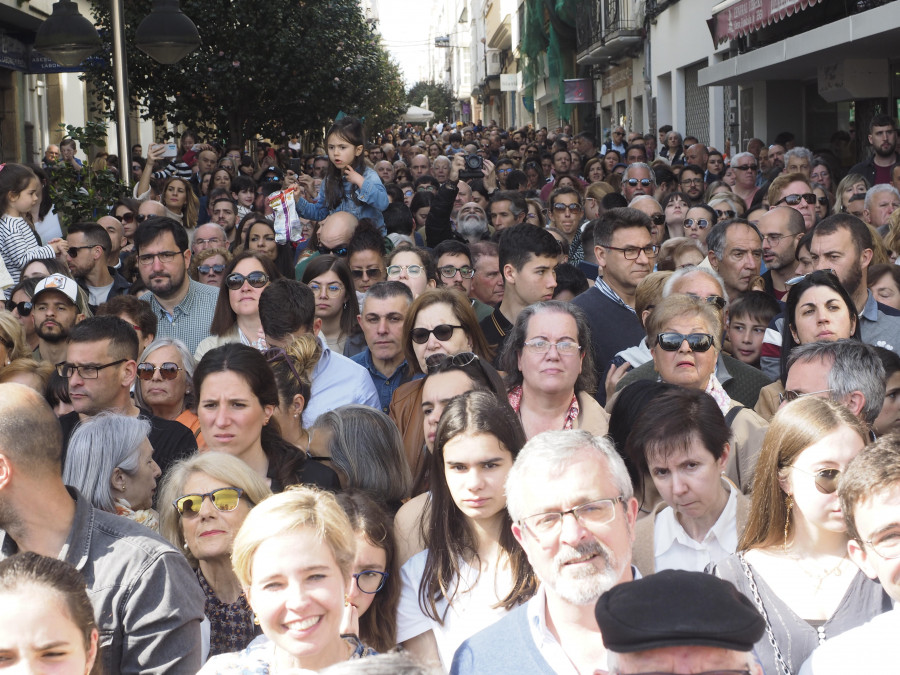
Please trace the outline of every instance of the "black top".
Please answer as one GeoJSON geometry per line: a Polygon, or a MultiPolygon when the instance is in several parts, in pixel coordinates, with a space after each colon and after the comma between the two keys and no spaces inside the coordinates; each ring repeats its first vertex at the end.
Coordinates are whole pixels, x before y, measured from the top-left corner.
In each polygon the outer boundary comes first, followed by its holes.
{"type": "Polygon", "coordinates": [[[507,336],[514,326],[502,313],[498,307],[489,315],[482,319],[479,325],[485,337],[487,342],[494,350],[494,358],[493,365],[497,368],[500,355],[507,336]]]}
{"type": "MultiPolygon", "coordinates": [[[[178,422],[161,418],[153,415],[144,409],[140,409],[139,417],[150,421],[151,430],[148,438],[153,448],[153,457],[164,475],[172,464],[195,453],[198,447],[195,436],[190,429],[178,422]]],[[[78,412],[71,412],[59,418],[63,436],[62,459],[61,466],[65,465],[68,446],[71,435],[80,422],[80,418],[78,412]]]]}

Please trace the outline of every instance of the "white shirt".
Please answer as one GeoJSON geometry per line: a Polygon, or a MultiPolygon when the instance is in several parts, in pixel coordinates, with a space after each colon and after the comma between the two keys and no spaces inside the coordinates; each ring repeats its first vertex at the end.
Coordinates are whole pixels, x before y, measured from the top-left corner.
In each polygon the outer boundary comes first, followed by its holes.
{"type": "Polygon", "coordinates": [[[457,648],[467,639],[505,616],[508,612],[502,607],[492,607],[509,593],[513,586],[512,572],[509,564],[498,570],[496,564],[479,573],[478,569],[466,563],[460,565],[463,576],[449,609],[445,597],[436,603],[438,612],[444,615],[443,626],[429,617],[422,610],[419,604],[419,590],[425,567],[428,549],[417,554],[404,564],[401,569],[402,590],[397,613],[397,642],[401,643],[431,630],[434,634],[444,671],[448,672],[457,648]]]}
{"type": "Polygon", "coordinates": [[[675,516],[674,510],[669,506],[657,514],[654,530],[654,548],[656,571],[670,569],[703,572],[710,563],[714,564],[735,552],[738,539],[736,521],[736,492],[726,480],[722,480],[730,494],[725,507],[716,522],[700,543],[689,536],[675,516]]]}
{"type": "Polygon", "coordinates": [[[845,675],[849,673],[864,673],[868,675],[895,675],[900,669],[900,650],[898,646],[897,638],[900,633],[900,609],[895,601],[893,610],[877,616],[868,622],[834,637],[830,639],[814,650],[799,671],[799,675],[845,675]]]}

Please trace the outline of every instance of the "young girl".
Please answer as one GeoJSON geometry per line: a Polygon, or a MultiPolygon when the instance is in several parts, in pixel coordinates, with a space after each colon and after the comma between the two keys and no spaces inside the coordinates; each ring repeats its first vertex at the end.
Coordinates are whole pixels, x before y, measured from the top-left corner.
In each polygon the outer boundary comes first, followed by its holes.
{"type": "MultiPolygon", "coordinates": [[[[324,220],[327,215],[336,211],[348,211],[359,219],[367,217],[372,219],[382,234],[386,233],[382,212],[389,204],[387,193],[377,173],[366,165],[363,156],[366,143],[362,123],[355,118],[345,117],[333,124],[327,135],[327,151],[331,164],[318,192],[318,197],[314,203],[307,202],[298,188],[296,195],[298,214],[303,218],[318,221],[324,220]]],[[[300,178],[309,190],[312,179],[307,176],[300,178]]]]}
{"type": "Polygon", "coordinates": [[[495,622],[535,592],[536,579],[523,551],[513,538],[504,491],[505,479],[526,438],[512,408],[485,391],[471,391],[453,399],[442,414],[431,458],[432,507],[429,511],[429,527],[425,534],[427,549],[414,556],[402,567],[401,576],[403,585],[398,613],[398,639],[405,648],[422,661],[436,662],[439,658],[445,670],[449,669],[455,651],[465,639],[495,622]]]}
{"type": "Polygon", "coordinates": [[[57,238],[50,241],[48,245],[41,246],[31,225],[25,220],[25,216],[34,208],[41,198],[41,188],[39,180],[32,170],[23,165],[10,163],[0,166],[0,213],[0,254],[14,285],[19,281],[23,269],[30,261],[38,259],[52,259],[63,254],[69,249],[65,240],[57,238]]]}

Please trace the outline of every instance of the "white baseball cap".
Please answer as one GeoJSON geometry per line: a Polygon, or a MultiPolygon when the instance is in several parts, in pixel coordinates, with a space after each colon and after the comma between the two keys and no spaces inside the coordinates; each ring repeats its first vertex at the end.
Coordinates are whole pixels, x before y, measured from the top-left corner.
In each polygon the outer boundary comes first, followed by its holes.
{"type": "Polygon", "coordinates": [[[35,291],[32,297],[32,303],[35,302],[40,294],[45,291],[57,291],[62,293],[72,301],[77,307],[78,285],[73,279],[62,274],[57,273],[49,276],[41,280],[35,288],[35,291]]]}

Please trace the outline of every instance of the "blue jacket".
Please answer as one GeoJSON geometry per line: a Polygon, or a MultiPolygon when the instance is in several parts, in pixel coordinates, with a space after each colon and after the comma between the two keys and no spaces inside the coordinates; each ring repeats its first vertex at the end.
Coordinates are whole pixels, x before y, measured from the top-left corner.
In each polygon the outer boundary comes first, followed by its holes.
{"type": "Polygon", "coordinates": [[[325,189],[328,178],[322,181],[318,197],[314,203],[310,203],[302,197],[297,197],[297,211],[300,216],[307,219],[317,221],[324,220],[332,211],[345,211],[354,215],[357,219],[371,218],[384,236],[386,232],[382,211],[389,205],[388,195],[379,176],[373,169],[366,167],[363,173],[364,179],[363,185],[357,190],[355,185],[343,179],[344,198],[336,209],[329,210],[325,202],[325,189]]]}

